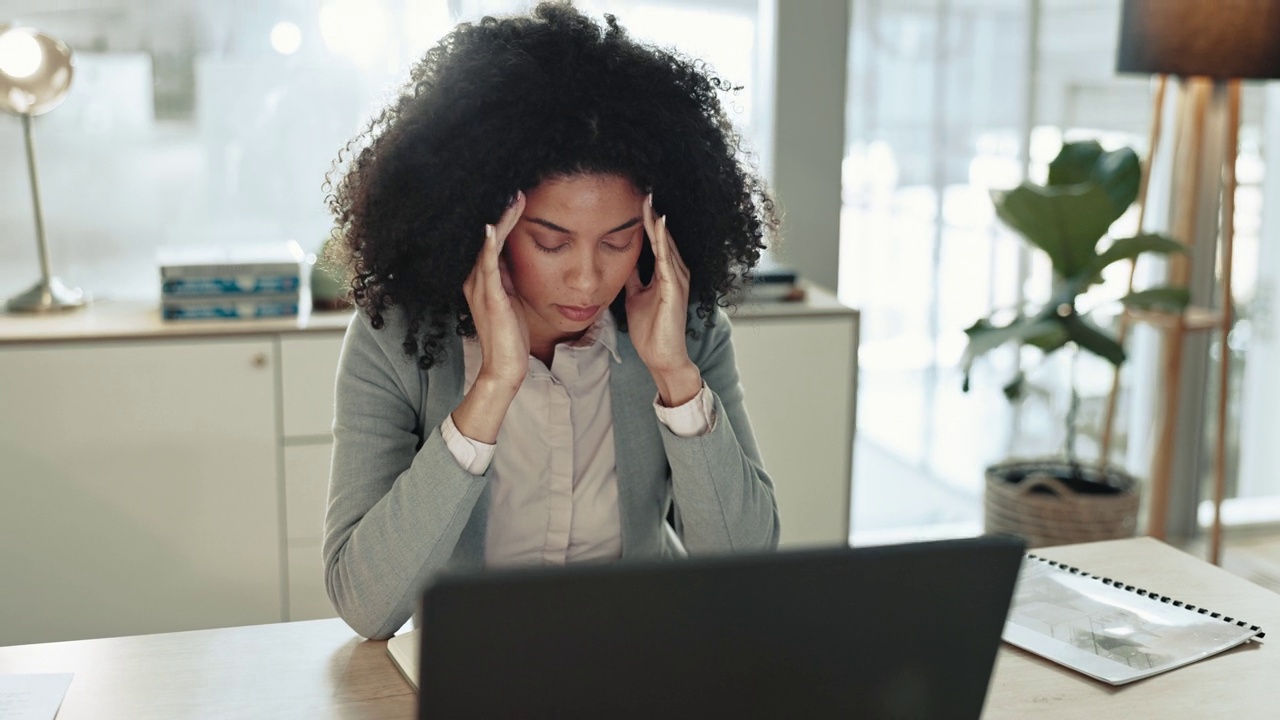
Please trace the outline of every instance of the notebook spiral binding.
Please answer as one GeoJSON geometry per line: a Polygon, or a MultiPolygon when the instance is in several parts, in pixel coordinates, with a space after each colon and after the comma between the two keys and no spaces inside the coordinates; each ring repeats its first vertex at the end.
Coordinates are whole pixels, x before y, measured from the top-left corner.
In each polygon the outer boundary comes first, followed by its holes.
{"type": "Polygon", "coordinates": [[[1098,580],[1107,585],[1192,611],[1248,629],[1256,633],[1254,637],[1260,639],[1265,637],[1265,633],[1260,626],[1254,625],[1242,620],[1234,618],[1166,596],[1104,577],[1092,574],[1070,565],[1039,556],[1028,552],[1026,557],[1046,563],[1051,566],[1068,572],[1072,574],[1098,580]]]}

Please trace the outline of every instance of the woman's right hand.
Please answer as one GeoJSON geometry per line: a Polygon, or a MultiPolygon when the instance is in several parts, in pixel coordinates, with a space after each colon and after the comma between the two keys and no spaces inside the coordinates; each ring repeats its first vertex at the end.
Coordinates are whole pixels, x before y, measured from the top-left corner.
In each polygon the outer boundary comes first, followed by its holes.
{"type": "Polygon", "coordinates": [[[454,423],[465,436],[492,444],[507,409],[527,374],[530,343],[523,302],[514,292],[506,262],[501,253],[507,237],[518,221],[525,206],[525,195],[517,191],[516,199],[504,212],[497,224],[485,226],[485,241],[473,268],[462,287],[469,307],[482,353],[482,364],[472,389],[453,413],[454,423]]]}
{"type": "Polygon", "coordinates": [[[483,359],[479,375],[517,389],[527,373],[530,344],[523,303],[514,292],[505,259],[500,255],[507,236],[518,221],[525,207],[525,195],[518,191],[515,200],[504,212],[497,224],[485,226],[485,240],[476,262],[463,287],[481,347],[483,359]]]}

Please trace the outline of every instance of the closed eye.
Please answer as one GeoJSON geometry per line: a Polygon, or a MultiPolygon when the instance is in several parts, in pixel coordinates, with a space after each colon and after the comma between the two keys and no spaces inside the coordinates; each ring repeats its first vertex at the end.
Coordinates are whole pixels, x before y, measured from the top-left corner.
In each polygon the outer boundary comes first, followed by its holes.
{"type": "Polygon", "coordinates": [[[544,245],[541,241],[535,240],[534,244],[536,248],[543,252],[550,253],[559,253],[568,247],[570,243],[566,242],[553,246],[544,245]]]}
{"type": "Polygon", "coordinates": [[[602,244],[608,249],[621,252],[629,249],[632,245],[633,239],[629,238],[624,239],[610,238],[602,240],[602,244]]]}
{"type": "Polygon", "coordinates": [[[548,236],[538,232],[528,234],[534,246],[541,251],[549,253],[556,253],[561,251],[569,246],[570,241],[563,237],[548,236]]]}

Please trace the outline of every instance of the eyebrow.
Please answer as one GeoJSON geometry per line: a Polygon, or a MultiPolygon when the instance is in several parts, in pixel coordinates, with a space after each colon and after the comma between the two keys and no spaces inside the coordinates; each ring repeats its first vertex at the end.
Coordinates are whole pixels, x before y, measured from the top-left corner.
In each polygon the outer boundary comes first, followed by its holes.
{"type": "MultiPolygon", "coordinates": [[[[522,217],[523,220],[542,226],[554,231],[570,235],[576,235],[573,231],[564,228],[544,219],[533,217],[522,217]]],[[[620,225],[607,231],[603,234],[612,234],[632,227],[641,222],[641,217],[635,217],[620,225]]]]}

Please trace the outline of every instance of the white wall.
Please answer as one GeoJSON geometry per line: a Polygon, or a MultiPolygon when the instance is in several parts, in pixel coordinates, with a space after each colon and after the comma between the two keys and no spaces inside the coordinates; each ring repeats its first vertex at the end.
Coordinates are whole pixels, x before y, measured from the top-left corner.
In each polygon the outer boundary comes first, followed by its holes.
{"type": "Polygon", "coordinates": [[[837,288],[841,199],[841,167],[844,143],[844,123],[849,16],[849,0],[807,0],[803,2],[763,1],[775,2],[775,44],[777,59],[774,96],[776,103],[773,154],[773,183],[784,213],[781,241],[774,254],[778,261],[799,271],[804,277],[833,290],[837,288]]]}

